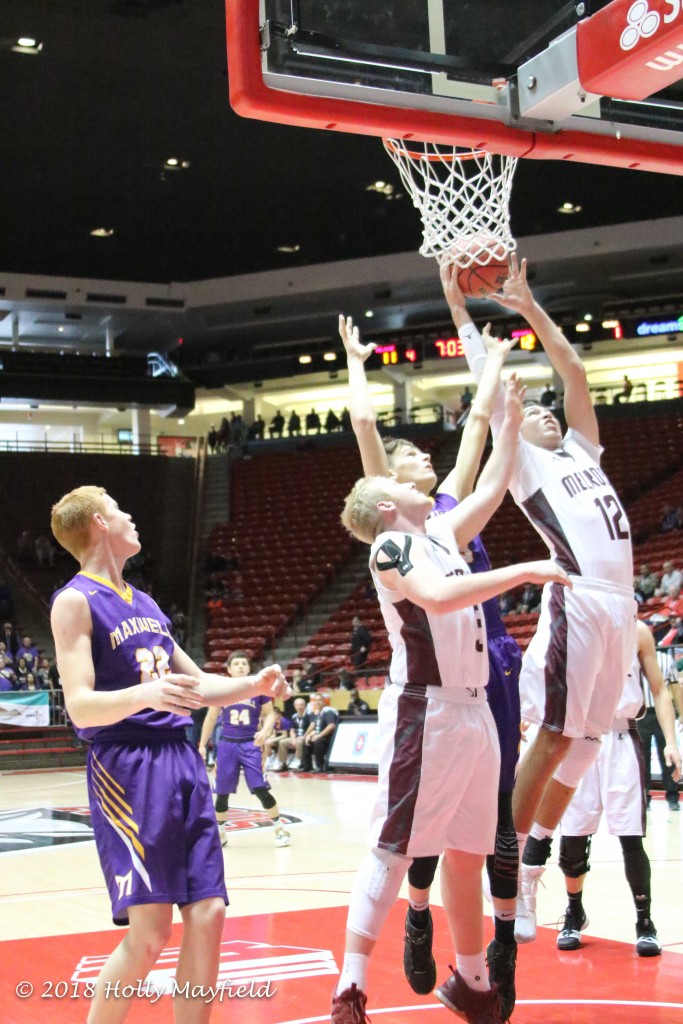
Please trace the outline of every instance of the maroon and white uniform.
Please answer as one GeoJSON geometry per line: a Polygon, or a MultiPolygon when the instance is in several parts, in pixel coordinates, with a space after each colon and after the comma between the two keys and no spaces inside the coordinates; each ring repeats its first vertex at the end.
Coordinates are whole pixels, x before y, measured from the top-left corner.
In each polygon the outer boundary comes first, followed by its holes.
{"type": "Polygon", "coordinates": [[[444,577],[470,574],[466,563],[458,553],[451,528],[442,518],[428,521],[428,534],[382,533],[371,548],[370,565],[392,649],[390,683],[379,703],[380,745],[379,791],[371,825],[372,845],[408,857],[440,854],[446,848],[485,855],[493,850],[497,812],[497,793],[500,755],[495,724],[487,702],[488,660],[484,619],[479,605],[443,615],[432,615],[384,585],[381,565],[388,560],[402,575],[410,571],[413,549],[422,547],[436,570],[444,577]]]}

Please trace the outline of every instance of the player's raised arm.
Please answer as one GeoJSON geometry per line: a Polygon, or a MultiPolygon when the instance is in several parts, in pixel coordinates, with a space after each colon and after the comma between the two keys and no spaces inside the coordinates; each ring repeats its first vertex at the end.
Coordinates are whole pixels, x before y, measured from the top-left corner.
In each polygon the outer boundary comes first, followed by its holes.
{"type": "Polygon", "coordinates": [[[384,585],[389,589],[394,590],[429,613],[441,615],[479,603],[526,582],[539,583],[554,582],[569,585],[567,574],[552,561],[522,563],[480,573],[445,578],[436,569],[422,546],[411,542],[398,552],[392,534],[387,541],[379,547],[375,560],[376,568],[384,585]]]}
{"type": "Polygon", "coordinates": [[[503,306],[521,314],[529,324],[539,339],[553,367],[562,379],[564,387],[564,409],[567,425],[577,430],[593,444],[599,446],[599,432],[597,419],[588,387],[585,368],[578,354],[561,330],[535,300],[527,283],[525,258],[519,263],[514,253],[511,258],[511,272],[500,293],[491,296],[503,306]]]}
{"type": "Polygon", "coordinates": [[[649,628],[642,622],[637,623],[637,643],[638,657],[642,671],[646,678],[653,697],[656,717],[662,729],[665,741],[664,753],[666,765],[673,768],[673,780],[677,782],[681,777],[681,756],[676,743],[675,726],[675,716],[673,703],[657,659],[654,640],[649,628]]]}
{"type": "Polygon", "coordinates": [[[501,503],[508,488],[514,467],[519,440],[519,432],[523,417],[523,401],[525,389],[513,373],[509,379],[506,389],[503,421],[492,452],[481,474],[475,490],[454,509],[446,514],[460,549],[479,534],[501,503]]]}
{"type": "Polygon", "coordinates": [[[349,375],[349,409],[352,427],[359,446],[364,474],[368,476],[385,476],[389,474],[388,460],[376,424],[376,418],[372,404],[364,363],[376,347],[371,343],[365,344],[361,342],[359,329],[354,324],[352,318],[339,315],[339,332],[346,352],[349,375]]]}

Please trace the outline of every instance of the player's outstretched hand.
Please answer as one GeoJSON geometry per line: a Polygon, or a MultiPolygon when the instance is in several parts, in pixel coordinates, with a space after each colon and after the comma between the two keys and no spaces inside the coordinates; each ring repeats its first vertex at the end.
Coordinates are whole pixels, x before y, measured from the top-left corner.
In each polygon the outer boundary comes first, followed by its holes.
{"type": "Polygon", "coordinates": [[[194,710],[203,706],[203,702],[198,690],[198,680],[191,676],[179,673],[168,673],[159,679],[142,684],[145,689],[145,698],[148,702],[146,706],[158,711],[168,712],[183,716],[187,716],[194,710]]]}
{"type": "Polygon", "coordinates": [[[512,309],[523,315],[527,315],[534,305],[534,299],[527,282],[527,264],[526,259],[522,259],[520,266],[517,257],[513,252],[510,262],[510,273],[501,290],[497,293],[493,293],[490,297],[506,308],[512,309]]]}
{"type": "Polygon", "coordinates": [[[492,335],[491,330],[491,324],[487,322],[482,331],[482,337],[488,355],[495,355],[501,357],[503,363],[514,346],[516,340],[512,339],[502,338],[492,335]]]}
{"type": "Polygon", "coordinates": [[[279,664],[266,666],[259,671],[255,677],[258,682],[258,688],[260,692],[269,697],[286,699],[293,693],[281,669],[279,664]]]}
{"type": "Polygon", "coordinates": [[[572,583],[564,569],[551,560],[541,560],[524,563],[524,568],[527,581],[541,585],[554,582],[562,584],[572,589],[572,583]]]}
{"type": "Polygon", "coordinates": [[[506,385],[505,400],[505,413],[506,419],[514,424],[518,431],[522,423],[524,410],[524,399],[526,392],[526,386],[519,381],[515,373],[512,373],[506,385]]]}
{"type": "Polygon", "coordinates": [[[466,300],[458,284],[458,274],[461,267],[456,263],[449,263],[443,262],[440,266],[440,278],[445,298],[451,311],[455,308],[466,309],[466,300]]]}
{"type": "Polygon", "coordinates": [[[347,359],[355,358],[360,359],[363,363],[374,351],[377,346],[373,343],[363,344],[360,339],[359,327],[355,326],[351,317],[346,317],[339,315],[339,331],[347,355],[347,359]]]}

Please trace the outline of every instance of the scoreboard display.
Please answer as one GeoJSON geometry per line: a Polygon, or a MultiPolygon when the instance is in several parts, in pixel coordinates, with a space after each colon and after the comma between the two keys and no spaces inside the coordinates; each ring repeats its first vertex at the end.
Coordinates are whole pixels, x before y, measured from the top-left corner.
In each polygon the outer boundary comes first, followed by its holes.
{"type": "MultiPolygon", "coordinates": [[[[426,360],[465,360],[465,354],[463,344],[458,335],[444,336],[429,340],[423,340],[405,343],[396,343],[378,344],[375,349],[375,357],[383,367],[409,364],[420,364],[426,360]]],[[[514,346],[527,351],[535,351],[540,345],[534,333],[529,330],[518,330],[511,333],[518,343],[514,346]]]]}

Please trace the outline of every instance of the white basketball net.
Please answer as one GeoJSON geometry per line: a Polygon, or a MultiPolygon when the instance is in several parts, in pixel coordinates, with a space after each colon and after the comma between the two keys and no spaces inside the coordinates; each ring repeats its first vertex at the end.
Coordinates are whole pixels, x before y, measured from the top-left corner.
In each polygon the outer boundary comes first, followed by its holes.
{"type": "Polygon", "coordinates": [[[422,255],[437,258],[441,264],[455,263],[464,268],[476,263],[484,264],[505,259],[516,249],[516,242],[510,233],[509,207],[512,179],[518,158],[430,143],[385,139],[384,146],[398,168],[403,182],[420,214],[423,225],[423,242],[419,250],[422,255]]]}

